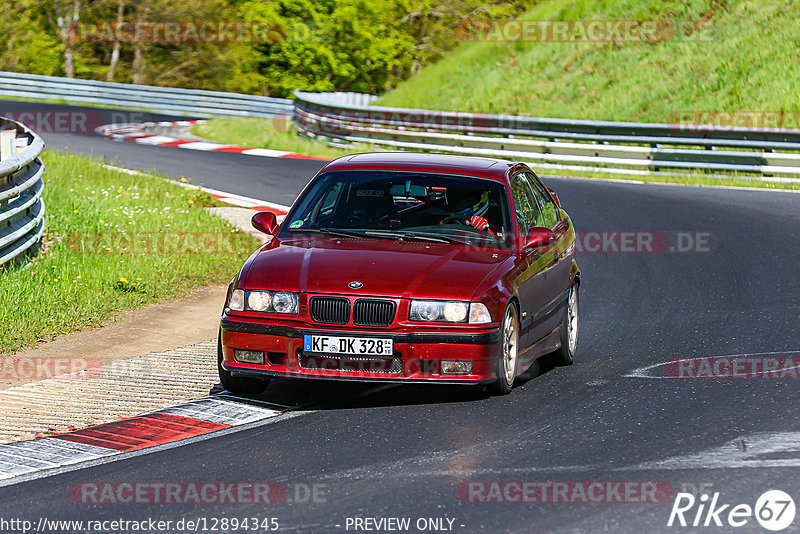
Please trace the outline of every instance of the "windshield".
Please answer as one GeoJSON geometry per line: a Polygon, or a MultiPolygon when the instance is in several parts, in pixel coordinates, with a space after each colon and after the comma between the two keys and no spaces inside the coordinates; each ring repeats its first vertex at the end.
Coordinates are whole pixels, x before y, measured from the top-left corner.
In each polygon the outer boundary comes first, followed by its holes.
{"type": "Polygon", "coordinates": [[[494,180],[441,174],[367,170],[369,171],[337,171],[320,176],[303,196],[284,222],[281,237],[323,232],[346,237],[429,240],[436,242],[456,242],[474,246],[510,249],[513,241],[509,213],[504,185],[494,180]]]}

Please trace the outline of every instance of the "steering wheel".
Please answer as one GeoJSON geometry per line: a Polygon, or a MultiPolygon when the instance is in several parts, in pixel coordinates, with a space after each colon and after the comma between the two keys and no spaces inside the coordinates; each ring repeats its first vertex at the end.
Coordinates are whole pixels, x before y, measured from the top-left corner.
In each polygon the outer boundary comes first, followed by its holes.
{"type": "Polygon", "coordinates": [[[347,224],[351,227],[358,227],[363,226],[366,222],[366,212],[363,210],[354,210],[351,214],[347,216],[346,220],[347,224]]]}
{"type": "Polygon", "coordinates": [[[446,217],[442,220],[440,224],[444,224],[457,223],[464,225],[465,221],[462,216],[461,216],[457,214],[451,214],[446,217]]]}

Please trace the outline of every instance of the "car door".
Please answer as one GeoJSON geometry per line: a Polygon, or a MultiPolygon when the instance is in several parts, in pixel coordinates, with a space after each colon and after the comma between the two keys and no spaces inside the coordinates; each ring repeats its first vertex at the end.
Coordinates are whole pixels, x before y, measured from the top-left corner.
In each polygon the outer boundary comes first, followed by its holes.
{"type": "Polygon", "coordinates": [[[538,204],[541,217],[537,222],[537,226],[549,228],[555,233],[555,239],[551,244],[536,251],[540,258],[533,260],[540,270],[543,282],[541,289],[542,297],[539,301],[542,305],[535,313],[531,330],[534,342],[542,338],[558,327],[561,321],[566,300],[571,267],[566,254],[571,236],[568,219],[562,218],[559,208],[546,188],[532,172],[526,172],[525,177],[538,204]]]}
{"type": "MultiPolygon", "coordinates": [[[[536,251],[528,249],[522,249],[519,254],[520,272],[517,282],[517,290],[520,301],[520,347],[526,348],[539,339],[531,334],[534,314],[546,304],[544,292],[546,284],[539,266],[540,258],[536,251]]],[[[542,216],[539,206],[529,181],[524,172],[520,172],[512,177],[511,188],[514,205],[515,216],[521,238],[521,246],[524,245],[525,239],[529,230],[537,225],[542,216]]]]}

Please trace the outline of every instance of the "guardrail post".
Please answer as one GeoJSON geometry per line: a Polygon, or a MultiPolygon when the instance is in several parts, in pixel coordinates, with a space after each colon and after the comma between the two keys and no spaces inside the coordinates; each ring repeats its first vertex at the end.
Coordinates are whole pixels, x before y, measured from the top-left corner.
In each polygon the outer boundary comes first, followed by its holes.
{"type": "Polygon", "coordinates": [[[10,158],[16,155],[14,141],[16,137],[16,130],[2,130],[0,133],[0,161],[10,158]]]}
{"type": "Polygon", "coordinates": [[[24,138],[14,138],[14,149],[13,154],[16,155],[22,152],[28,145],[28,140],[24,138]]]}

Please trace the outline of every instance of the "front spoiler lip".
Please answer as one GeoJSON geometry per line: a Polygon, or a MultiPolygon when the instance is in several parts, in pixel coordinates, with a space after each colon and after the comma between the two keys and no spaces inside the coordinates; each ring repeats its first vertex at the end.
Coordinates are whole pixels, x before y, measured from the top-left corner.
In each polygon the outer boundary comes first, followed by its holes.
{"type": "Polygon", "coordinates": [[[244,369],[228,365],[227,363],[223,363],[221,367],[237,376],[248,376],[260,378],[279,378],[302,379],[363,382],[370,383],[376,382],[402,384],[406,383],[427,384],[458,385],[474,386],[479,385],[483,385],[495,382],[497,378],[492,378],[480,380],[458,380],[443,378],[380,378],[349,376],[336,376],[316,375],[297,373],[291,373],[265,370],[251,369],[244,369]]]}
{"type": "Polygon", "coordinates": [[[295,338],[301,338],[306,334],[342,336],[343,335],[380,337],[393,339],[394,343],[409,344],[423,344],[427,343],[448,344],[469,344],[482,345],[498,343],[500,339],[500,333],[499,328],[486,333],[404,333],[400,334],[388,332],[332,331],[272,325],[257,323],[234,321],[227,318],[222,318],[220,323],[222,330],[241,333],[261,334],[295,338]]]}

